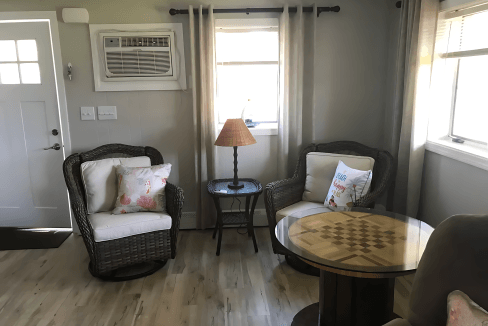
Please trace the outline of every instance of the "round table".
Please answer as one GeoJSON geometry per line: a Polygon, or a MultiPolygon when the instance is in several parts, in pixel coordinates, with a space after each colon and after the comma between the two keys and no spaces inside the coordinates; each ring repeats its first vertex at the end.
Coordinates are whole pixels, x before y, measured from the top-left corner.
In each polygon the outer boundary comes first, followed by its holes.
{"type": "Polygon", "coordinates": [[[336,208],[332,210],[325,207],[306,210],[287,216],[277,224],[275,232],[280,243],[307,263],[320,269],[319,302],[306,307],[295,315],[291,326],[325,325],[330,326],[357,326],[362,325],[381,326],[394,318],[393,310],[395,277],[406,275],[415,272],[433,228],[424,222],[400,214],[363,208],[336,208]]]}

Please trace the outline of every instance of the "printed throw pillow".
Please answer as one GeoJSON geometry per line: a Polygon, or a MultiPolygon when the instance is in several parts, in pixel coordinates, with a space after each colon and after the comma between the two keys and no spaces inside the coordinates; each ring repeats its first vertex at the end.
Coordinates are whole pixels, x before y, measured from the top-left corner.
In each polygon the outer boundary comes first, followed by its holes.
{"type": "Polygon", "coordinates": [[[447,326],[488,326],[488,312],[482,308],[477,304],[470,299],[466,294],[459,290],[455,290],[448,295],[448,302],[447,306],[448,310],[448,317],[447,326]]]}
{"type": "Polygon", "coordinates": [[[131,213],[144,211],[165,212],[166,201],[165,200],[165,191],[166,181],[170,174],[171,170],[171,164],[163,164],[147,167],[129,167],[121,165],[116,167],[116,173],[118,185],[118,196],[116,201],[115,208],[112,213],[117,214],[131,213]]]}
{"type": "Polygon", "coordinates": [[[353,203],[358,200],[367,193],[370,187],[372,176],[372,170],[365,171],[353,169],[344,164],[342,161],[339,161],[336,171],[325,200],[324,205],[331,207],[346,206],[352,207],[353,203]]]}

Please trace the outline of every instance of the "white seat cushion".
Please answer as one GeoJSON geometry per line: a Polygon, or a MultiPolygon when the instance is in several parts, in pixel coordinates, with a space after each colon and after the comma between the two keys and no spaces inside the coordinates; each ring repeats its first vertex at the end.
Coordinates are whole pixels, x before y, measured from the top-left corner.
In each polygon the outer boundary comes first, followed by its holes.
{"type": "Polygon", "coordinates": [[[105,211],[111,211],[114,209],[118,191],[115,169],[116,166],[121,165],[132,167],[146,167],[151,166],[150,158],[146,156],[140,156],[142,157],[120,158],[111,158],[94,161],[89,161],[81,164],[81,172],[86,194],[88,214],[92,214],[105,211]]]}
{"type": "Polygon", "coordinates": [[[316,208],[325,208],[326,206],[322,203],[309,202],[305,201],[301,201],[277,211],[276,216],[276,223],[277,223],[282,219],[287,216],[303,210],[306,210],[316,208]]]}
{"type": "Polygon", "coordinates": [[[95,242],[100,242],[118,239],[128,237],[134,235],[163,230],[171,229],[172,223],[171,217],[165,213],[147,212],[127,213],[129,214],[112,215],[111,212],[102,212],[88,215],[88,219],[94,231],[94,236],[95,242]]]}
{"type": "Polygon", "coordinates": [[[302,200],[310,202],[324,203],[333,179],[339,161],[341,161],[351,168],[358,170],[373,170],[374,163],[374,159],[370,157],[336,154],[317,152],[312,152],[307,154],[306,161],[306,165],[307,172],[305,186],[302,200]]]}

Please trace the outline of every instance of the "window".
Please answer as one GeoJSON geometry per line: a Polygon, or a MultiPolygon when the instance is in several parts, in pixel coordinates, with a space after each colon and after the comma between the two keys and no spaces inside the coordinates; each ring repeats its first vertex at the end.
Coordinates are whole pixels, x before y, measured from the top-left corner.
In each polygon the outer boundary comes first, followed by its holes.
{"type": "Polygon", "coordinates": [[[238,118],[251,119],[253,123],[276,123],[278,118],[279,64],[279,46],[278,19],[262,19],[232,20],[216,20],[217,97],[215,103],[218,116],[218,122],[222,124],[229,118],[238,118]]]}
{"type": "MultiPolygon", "coordinates": [[[[449,17],[448,13],[446,19],[440,20],[437,45],[439,54],[443,67],[447,70],[446,87],[451,87],[449,128],[448,136],[456,140],[465,141],[484,144],[488,142],[488,92],[488,11],[475,12],[471,9],[463,14],[452,13],[458,17],[449,17]]],[[[442,94],[449,94],[448,91],[442,94]]]]}
{"type": "Polygon", "coordinates": [[[40,84],[41,82],[39,65],[38,60],[38,54],[36,40],[0,40],[0,84],[40,84]]]}

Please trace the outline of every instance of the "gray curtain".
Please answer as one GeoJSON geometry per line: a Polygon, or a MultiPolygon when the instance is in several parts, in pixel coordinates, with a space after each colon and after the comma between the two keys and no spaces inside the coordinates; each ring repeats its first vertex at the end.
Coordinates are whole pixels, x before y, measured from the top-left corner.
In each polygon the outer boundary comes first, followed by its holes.
{"type": "Polygon", "coordinates": [[[193,10],[193,6],[189,5],[189,18],[192,82],[194,135],[195,165],[195,185],[197,192],[197,208],[196,225],[197,229],[202,229],[213,227],[215,223],[216,213],[214,205],[211,198],[207,192],[207,184],[209,180],[215,179],[215,154],[214,143],[217,137],[214,102],[216,85],[215,77],[216,73],[215,44],[215,22],[213,12],[213,5],[209,5],[207,17],[203,15],[203,5],[198,6],[199,11],[197,23],[193,10]]]}
{"type": "Polygon", "coordinates": [[[290,177],[294,171],[301,149],[312,142],[313,128],[302,128],[309,125],[309,119],[304,115],[313,116],[315,108],[314,95],[314,57],[316,42],[317,5],[313,5],[314,12],[309,14],[303,14],[302,6],[298,6],[297,14],[289,15],[287,4],[280,18],[280,108],[278,126],[278,179],[284,179],[290,177]]]}
{"type": "Polygon", "coordinates": [[[403,0],[402,3],[394,76],[393,100],[387,108],[385,146],[396,159],[398,163],[395,183],[390,192],[388,207],[396,212],[416,217],[419,205],[425,147],[427,136],[430,80],[439,0],[403,0]]]}

